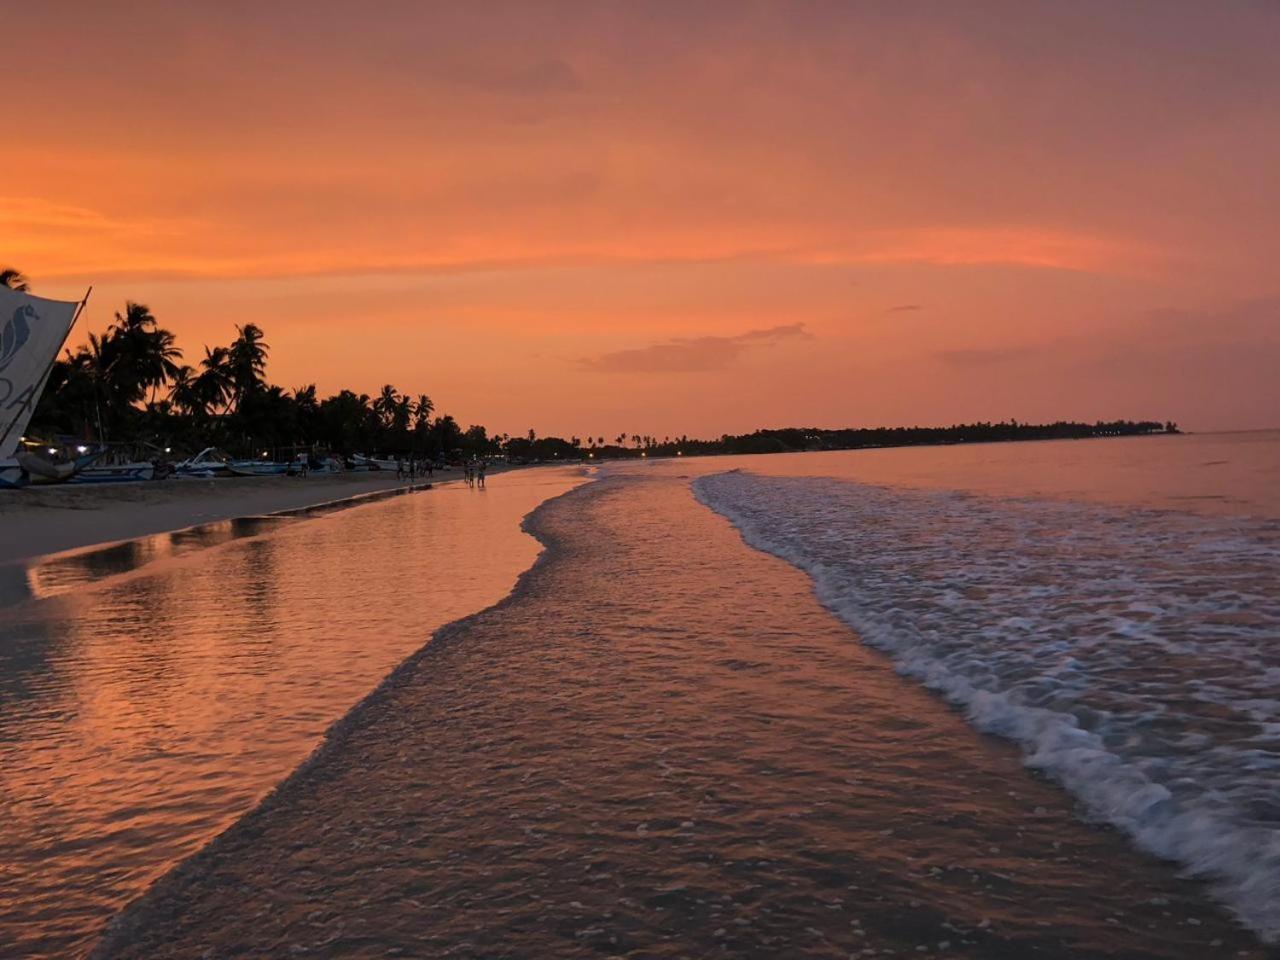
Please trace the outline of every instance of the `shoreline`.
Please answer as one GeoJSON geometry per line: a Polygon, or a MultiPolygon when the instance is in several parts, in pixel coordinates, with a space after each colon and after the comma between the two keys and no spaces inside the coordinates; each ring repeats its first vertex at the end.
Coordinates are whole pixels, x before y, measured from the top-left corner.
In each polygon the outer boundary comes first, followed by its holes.
{"type": "Polygon", "coordinates": [[[804,573],[746,546],[728,521],[681,495],[678,513],[691,527],[691,540],[671,546],[658,519],[640,543],[657,565],[640,564],[635,543],[598,535],[600,520],[626,525],[637,495],[661,508],[661,480],[596,484],[544,502],[524,522],[544,549],[501,602],[443,627],[329,729],[315,751],[254,808],[163,877],[115,917],[89,956],[107,958],[360,953],[419,956],[703,954],[726,949],[737,955],[902,955],[934,944],[967,956],[1124,956],[1187,960],[1213,948],[1260,959],[1264,950],[1199,891],[1113,834],[1078,821],[1073,803],[1057,786],[1028,773],[1013,750],[974,731],[929,692],[907,683],[818,604],[804,573]],[[635,604],[714,555],[729,559],[744,602],[682,604],[682,628],[706,642],[673,643],[661,614],[647,622],[635,604]],[[807,640],[797,649],[790,630],[761,629],[746,598],[758,587],[789,603],[807,640]],[[1039,905],[1055,902],[1070,921],[1046,931],[1039,905]],[[1089,879],[1118,866],[1120,879],[1105,889],[1089,879]],[[607,699],[597,694],[605,677],[623,681],[607,699]]]}
{"type": "MultiPolygon", "coordinates": [[[[0,528],[6,533],[0,544],[0,565],[19,564],[50,556],[70,553],[219,522],[257,516],[284,515],[393,494],[397,491],[416,491],[463,480],[461,470],[435,474],[430,480],[397,480],[394,475],[375,472],[309,476],[200,479],[188,478],[132,483],[92,485],[58,485],[25,489],[0,496],[0,528]]],[[[490,467],[489,477],[519,468],[503,464],[490,467]]]]}
{"type": "Polygon", "coordinates": [[[211,861],[216,862],[226,848],[232,848],[245,831],[253,832],[255,822],[294,801],[314,777],[321,776],[327,763],[341,763],[348,743],[370,723],[390,699],[413,684],[416,674],[427,667],[430,660],[452,645],[464,640],[471,626],[519,602],[531,582],[556,555],[557,538],[536,523],[535,515],[549,504],[569,496],[593,481],[589,480],[539,504],[521,521],[520,530],[537,541],[540,549],[532,564],[518,575],[508,594],[489,606],[440,626],[326,729],[312,751],[270,789],[266,795],[188,857],[175,864],[113,916],[87,955],[87,960],[111,957],[127,949],[150,928],[165,920],[164,903],[180,898],[200,885],[211,861]]]}

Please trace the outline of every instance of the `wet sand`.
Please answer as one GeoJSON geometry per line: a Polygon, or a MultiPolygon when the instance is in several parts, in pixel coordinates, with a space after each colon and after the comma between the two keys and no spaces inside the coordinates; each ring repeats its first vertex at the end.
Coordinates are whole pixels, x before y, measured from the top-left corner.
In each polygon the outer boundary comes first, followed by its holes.
{"type": "Polygon", "coordinates": [[[411,957],[828,957],[945,955],[980,958],[1262,958],[1267,953],[1170,866],[1136,853],[1115,833],[1079,823],[1065,792],[1026,771],[1011,748],[978,735],[933,696],[904,680],[815,602],[808,579],[781,561],[747,549],[728,523],[696,503],[682,479],[613,478],[549,502],[528,523],[550,549],[504,603],[445,629],[337,726],[313,759],[217,841],[166,877],[117,921],[94,955],[117,958],[285,956],[411,957]]]}
{"type": "MultiPolygon", "coordinates": [[[[305,478],[278,477],[199,479],[187,478],[135,483],[88,485],[52,485],[0,491],[0,563],[109,542],[131,539],[226,519],[291,510],[408,485],[387,472],[350,472],[331,475],[312,475],[305,478]]],[[[462,469],[436,473],[430,482],[437,484],[462,480],[462,469]]],[[[489,469],[491,476],[510,468],[497,464],[489,469]]]]}
{"type": "Polygon", "coordinates": [[[516,470],[473,490],[455,482],[403,496],[404,487],[302,513],[220,522],[0,568],[0,958],[56,960],[85,956],[117,911],[252,808],[316,748],[328,728],[444,625],[501,601],[542,548],[519,528],[521,519],[543,501],[582,482],[580,469],[516,470]],[[25,575],[8,584],[3,575],[12,569],[25,575]]]}

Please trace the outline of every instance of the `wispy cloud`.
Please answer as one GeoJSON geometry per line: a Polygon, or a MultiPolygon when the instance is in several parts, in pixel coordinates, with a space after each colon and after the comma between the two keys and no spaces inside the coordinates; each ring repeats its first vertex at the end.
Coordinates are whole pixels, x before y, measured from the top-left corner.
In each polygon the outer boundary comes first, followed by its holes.
{"type": "Polygon", "coordinates": [[[890,307],[885,312],[889,314],[920,311],[923,307],[917,304],[904,304],[890,307]]]}
{"type": "Polygon", "coordinates": [[[710,336],[675,339],[644,347],[613,352],[580,361],[585,368],[599,372],[656,373],[708,371],[725,368],[751,349],[774,346],[785,341],[811,338],[800,323],[750,331],[732,336],[710,336]]]}

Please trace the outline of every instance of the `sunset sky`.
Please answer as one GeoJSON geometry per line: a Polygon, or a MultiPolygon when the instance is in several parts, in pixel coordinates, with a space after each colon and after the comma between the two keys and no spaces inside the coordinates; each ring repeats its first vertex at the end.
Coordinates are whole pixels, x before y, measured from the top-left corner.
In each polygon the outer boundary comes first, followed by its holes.
{"type": "Polygon", "coordinates": [[[195,359],[249,320],[267,330],[273,382],[376,392],[384,382],[433,396],[442,412],[507,433],[713,435],[764,426],[918,424],[980,419],[1173,418],[1193,429],[1280,426],[1280,4],[1267,0],[696,3],[71,2],[0,0],[5,36],[5,145],[0,157],[0,263],[23,269],[40,295],[71,298],[96,288],[79,333],[102,327],[127,298],[146,302],[195,359]]]}

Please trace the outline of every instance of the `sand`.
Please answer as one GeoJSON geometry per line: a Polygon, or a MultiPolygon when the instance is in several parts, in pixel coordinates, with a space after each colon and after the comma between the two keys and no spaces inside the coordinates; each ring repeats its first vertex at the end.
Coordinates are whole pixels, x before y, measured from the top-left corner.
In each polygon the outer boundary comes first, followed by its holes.
{"type": "MultiPolygon", "coordinates": [[[[40,486],[0,492],[0,563],[186,528],[211,521],[290,510],[408,485],[386,472],[353,472],[330,475],[312,475],[305,478],[283,477],[199,479],[183,478],[138,483],[40,486]]],[[[432,483],[462,482],[461,469],[435,473],[432,483]]],[[[495,465],[489,471],[491,475],[509,468],[495,465]]]]}

